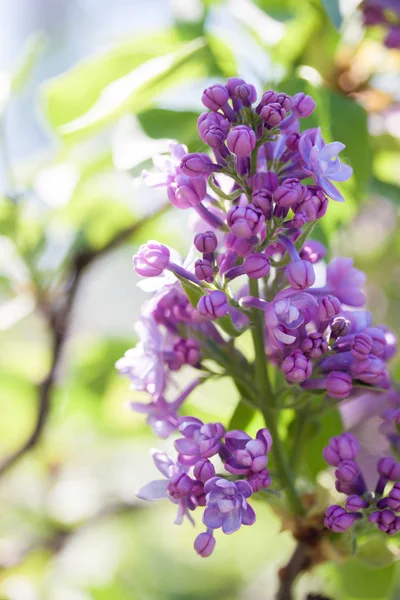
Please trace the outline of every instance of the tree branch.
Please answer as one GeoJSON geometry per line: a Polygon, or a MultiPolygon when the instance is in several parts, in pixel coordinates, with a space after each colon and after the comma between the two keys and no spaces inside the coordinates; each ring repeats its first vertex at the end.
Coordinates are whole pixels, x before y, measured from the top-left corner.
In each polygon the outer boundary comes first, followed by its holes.
{"type": "Polygon", "coordinates": [[[51,336],[52,347],[50,368],[46,377],[38,386],[38,405],[35,423],[32,431],[21,447],[4,459],[0,466],[0,478],[26,454],[38,444],[42,436],[50,414],[52,393],[56,382],[57,372],[62,352],[68,333],[72,309],[81,278],[88,267],[101,256],[120,246],[134,235],[143,227],[164,214],[168,209],[170,205],[166,204],[156,211],[148,215],[119,232],[106,244],[102,248],[94,250],[87,249],[79,251],[73,257],[65,277],[64,300],[60,308],[59,302],[50,304],[42,298],[39,299],[39,306],[47,321],[51,336]]]}
{"type": "Polygon", "coordinates": [[[275,600],[293,600],[293,585],[298,575],[309,566],[310,560],[310,549],[308,544],[304,542],[298,542],[292,555],[292,556],[286,566],[282,568],[279,572],[280,586],[275,600]]]}

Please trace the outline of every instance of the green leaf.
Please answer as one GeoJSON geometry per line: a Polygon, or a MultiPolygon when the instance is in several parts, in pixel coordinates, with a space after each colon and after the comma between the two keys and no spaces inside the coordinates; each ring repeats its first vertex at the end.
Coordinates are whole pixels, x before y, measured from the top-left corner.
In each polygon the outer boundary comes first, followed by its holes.
{"type": "Polygon", "coordinates": [[[309,429],[310,434],[308,440],[305,455],[305,466],[308,473],[314,478],[321,471],[328,467],[322,455],[322,451],[331,437],[338,435],[343,432],[343,426],[338,408],[334,408],[321,417],[317,416],[308,420],[306,424],[309,429]]]}
{"type": "Polygon", "coordinates": [[[176,272],[175,275],[179,281],[187,296],[192,306],[196,308],[200,298],[206,294],[206,290],[202,288],[198,285],[179,275],[176,272]]]}
{"type": "Polygon", "coordinates": [[[371,190],[372,194],[378,195],[390,200],[396,204],[400,204],[400,188],[393,184],[385,182],[373,177],[371,184],[371,190]]]}
{"type": "Polygon", "coordinates": [[[180,143],[183,143],[189,146],[194,143],[198,146],[199,140],[197,126],[198,113],[192,112],[166,110],[156,108],[140,112],[137,116],[140,123],[143,129],[148,136],[155,139],[167,138],[178,139],[180,143]]]}
{"type": "Polygon", "coordinates": [[[350,186],[353,180],[355,187],[355,195],[360,202],[367,189],[369,183],[372,167],[372,155],[368,131],[367,114],[361,105],[353,100],[344,96],[332,92],[329,97],[330,103],[330,112],[331,130],[332,138],[345,144],[346,148],[341,152],[341,157],[346,158],[353,169],[353,176],[349,183],[350,186]]]}
{"type": "Polygon", "coordinates": [[[256,412],[250,405],[241,400],[240,400],[237,405],[233,413],[228,426],[228,430],[236,429],[240,429],[245,430],[246,428],[253,418],[256,412]]]}
{"type": "Polygon", "coordinates": [[[378,600],[390,598],[390,594],[395,578],[395,562],[381,569],[372,569],[368,566],[356,558],[352,558],[341,564],[332,566],[332,573],[337,585],[338,585],[341,598],[357,599],[364,600],[378,600]]]}
{"type": "Polygon", "coordinates": [[[359,547],[357,556],[360,561],[372,568],[382,568],[391,564],[394,560],[394,555],[387,546],[383,535],[376,535],[361,545],[359,547]]]}
{"type": "Polygon", "coordinates": [[[331,21],[336,29],[340,29],[342,22],[342,18],[339,6],[339,0],[321,0],[322,3],[331,21]]]}
{"type": "Polygon", "coordinates": [[[28,38],[22,50],[22,52],[15,69],[11,77],[11,88],[13,93],[19,93],[27,81],[31,73],[42,53],[46,44],[46,37],[44,33],[40,32],[36,32],[28,38]]]}
{"type": "MultiPolygon", "coordinates": [[[[64,79],[44,90],[45,108],[50,121],[59,135],[68,139],[93,134],[106,127],[127,112],[139,112],[150,106],[162,92],[185,79],[193,79],[203,72],[208,49],[204,40],[200,38],[180,47],[177,51],[150,58],[119,78],[115,77],[103,86],[97,84],[93,91],[92,86],[82,81],[83,76],[81,71],[68,83],[72,88],[73,97],[71,102],[71,93],[66,87],[64,79]],[[77,85],[86,90],[89,86],[90,105],[84,94],[74,92],[77,85]],[[73,104],[73,110],[68,110],[69,103],[73,104]],[[66,113],[62,109],[67,105],[66,113]]],[[[93,77],[93,66],[84,70],[84,77],[93,77]]]]}
{"type": "Polygon", "coordinates": [[[210,49],[218,66],[226,77],[236,76],[238,68],[235,56],[230,47],[223,39],[209,31],[206,36],[210,49]]]}

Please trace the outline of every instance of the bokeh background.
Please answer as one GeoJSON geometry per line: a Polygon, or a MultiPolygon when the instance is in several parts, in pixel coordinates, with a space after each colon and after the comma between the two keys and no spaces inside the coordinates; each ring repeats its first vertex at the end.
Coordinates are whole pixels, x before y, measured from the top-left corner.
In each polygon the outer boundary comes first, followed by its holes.
{"type": "MultiPolygon", "coordinates": [[[[152,154],[167,151],[169,139],[178,139],[194,151],[202,148],[196,129],[201,92],[206,85],[236,74],[256,84],[258,91],[272,87],[291,93],[304,90],[316,97],[317,109],[306,125],[320,124],[326,140],[338,139],[346,144],[345,155],[355,171],[352,181],[344,185],[345,205],[330,203],[329,211],[315,235],[329,245],[331,255],[349,255],[368,276],[368,303],[376,318],[400,334],[400,240],[399,236],[400,174],[400,51],[384,48],[380,27],[364,30],[356,1],[318,0],[0,0],[0,153],[1,157],[0,242],[0,457],[0,581],[0,600],[238,600],[273,599],[277,570],[289,557],[294,544],[264,500],[257,500],[257,525],[218,539],[217,551],[206,561],[190,551],[196,532],[189,525],[173,526],[174,507],[168,502],[148,506],[135,499],[137,489],[156,475],[148,451],[153,446],[169,449],[173,443],[153,439],[141,416],[127,410],[127,402],[135,398],[127,382],[116,375],[113,363],[135,342],[133,326],[146,295],[138,289],[130,260],[135,249],[149,237],[173,246],[184,255],[192,236],[186,213],[168,210],[164,191],[149,190],[140,179],[141,169],[150,167],[152,154]],[[15,456],[28,439],[31,447],[15,456]]],[[[389,560],[378,542],[361,556],[339,564],[322,565],[302,578],[297,590],[299,600],[309,591],[325,593],[339,600],[400,598],[400,571],[394,559],[400,551],[393,541],[389,560]]],[[[227,422],[238,398],[227,383],[201,386],[185,409],[210,419],[227,422]]],[[[399,362],[393,361],[393,373],[399,370],[399,362]]]]}

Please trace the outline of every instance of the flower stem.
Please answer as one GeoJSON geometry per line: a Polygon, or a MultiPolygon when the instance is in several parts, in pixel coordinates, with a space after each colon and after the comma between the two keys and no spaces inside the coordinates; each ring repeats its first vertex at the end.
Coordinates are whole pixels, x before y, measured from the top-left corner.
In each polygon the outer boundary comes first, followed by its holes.
{"type": "MultiPolygon", "coordinates": [[[[279,435],[276,414],[276,398],[273,392],[269,377],[265,354],[264,329],[264,312],[254,309],[253,312],[253,321],[254,325],[251,329],[255,354],[255,375],[259,391],[258,406],[264,418],[266,425],[269,429],[273,439],[272,452],[281,479],[286,489],[288,500],[292,510],[295,514],[300,515],[304,514],[304,508],[301,501],[294,484],[294,477],[291,471],[286,452],[279,435]]],[[[249,282],[250,290],[250,294],[255,297],[259,296],[258,285],[258,281],[250,279],[249,282]]]]}

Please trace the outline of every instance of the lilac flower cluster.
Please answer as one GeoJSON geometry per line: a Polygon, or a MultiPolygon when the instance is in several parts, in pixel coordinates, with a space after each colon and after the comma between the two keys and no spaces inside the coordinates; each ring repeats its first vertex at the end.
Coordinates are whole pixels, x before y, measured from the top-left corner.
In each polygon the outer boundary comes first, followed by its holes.
{"type": "Polygon", "coordinates": [[[380,458],[377,463],[378,478],[374,491],[369,491],[362,471],[355,459],[359,453],[360,447],[357,438],[349,432],[331,439],[323,454],[326,461],[329,465],[336,467],[335,475],[336,479],[335,484],[337,491],[347,495],[345,506],[335,505],[328,507],[325,517],[325,526],[335,532],[344,532],[365,517],[382,531],[391,536],[400,531],[400,517],[396,513],[400,513],[400,463],[397,463],[393,457],[387,456],[380,458]],[[387,485],[391,482],[394,483],[387,492],[387,485]]]}
{"type": "Polygon", "coordinates": [[[174,442],[178,455],[176,464],[165,453],[153,452],[153,459],[156,466],[166,479],[151,482],[141,489],[138,496],[146,500],[154,500],[165,498],[178,505],[178,511],[175,523],[180,524],[185,516],[193,523],[191,512],[200,507],[204,507],[202,520],[207,530],[198,535],[194,544],[196,552],[205,558],[211,554],[215,546],[214,530],[221,528],[224,534],[234,533],[243,525],[252,525],[257,517],[247,500],[253,493],[269,487],[271,481],[269,472],[266,468],[268,461],[268,454],[272,445],[272,437],[267,429],[259,429],[254,440],[243,431],[237,430],[226,432],[221,423],[212,423],[206,424],[194,417],[181,417],[178,422],[178,430],[182,436],[174,442]],[[224,463],[225,469],[231,474],[244,477],[230,480],[216,474],[215,465],[209,460],[218,454],[224,463]]]}
{"type": "Polygon", "coordinates": [[[361,6],[363,13],[364,26],[369,27],[379,25],[384,27],[386,31],[384,42],[385,46],[391,49],[400,49],[400,3],[396,0],[364,0],[361,6]]]}
{"type": "MultiPolygon", "coordinates": [[[[364,309],[364,274],[354,267],[350,258],[334,258],[326,267],[326,283],[317,286],[315,266],[325,258],[327,251],[321,243],[307,239],[318,220],[325,216],[329,199],[343,201],[341,191],[334,185],[351,177],[351,169],[336,156],[345,148],[339,141],[326,144],[319,129],[302,129],[301,122],[314,111],[315,101],[301,92],[292,97],[269,89],[258,98],[255,88],[241,79],[229,78],[226,85],[214,84],[205,90],[201,99],[207,110],[198,119],[198,133],[206,151],[189,154],[183,145],[171,144],[171,155],[155,158],[156,173],[144,173],[148,185],[165,187],[172,206],[195,213],[193,248],[183,263],[173,250],[155,240],[141,246],[132,260],[136,273],[144,279],[139,286],[154,294],[144,307],[136,330],[140,342],[116,363],[119,372],[129,378],[133,388],[151,395],[148,404],[131,403],[133,410],[144,413],[155,434],[165,439],[175,431],[182,435],[175,443],[179,458],[176,464],[163,455],[155,454],[156,464],[168,481],[154,484],[141,493],[142,497],[168,497],[179,506],[178,521],[199,506],[205,506],[203,520],[208,530],[196,539],[195,550],[205,557],[214,549],[213,530],[221,527],[227,534],[255,520],[247,501],[251,494],[271,485],[266,456],[273,442],[268,430],[260,430],[254,441],[243,431],[226,432],[221,424],[204,424],[195,417],[180,417],[181,404],[200,383],[214,377],[230,377],[245,400],[261,411],[270,430],[271,390],[261,389],[259,373],[269,363],[281,370],[287,383],[307,392],[325,391],[336,401],[354,397],[359,387],[393,389],[386,363],[395,352],[396,339],[385,327],[373,326],[370,313],[364,309]],[[255,362],[249,362],[234,344],[235,338],[258,327],[255,362]],[[196,375],[176,398],[168,398],[177,372],[184,368],[196,375]],[[209,458],[219,455],[231,479],[218,477],[209,458]]],[[[291,473],[276,473],[289,497],[291,473]]],[[[273,454],[279,449],[278,428],[275,424],[273,454]]],[[[291,497],[298,509],[300,503],[292,489],[291,497]]],[[[285,459],[276,462],[285,467],[285,459]]]]}

